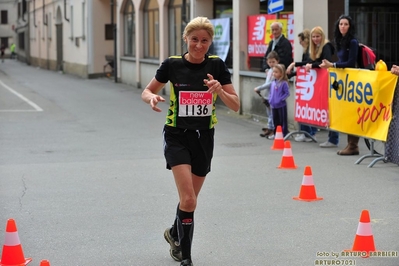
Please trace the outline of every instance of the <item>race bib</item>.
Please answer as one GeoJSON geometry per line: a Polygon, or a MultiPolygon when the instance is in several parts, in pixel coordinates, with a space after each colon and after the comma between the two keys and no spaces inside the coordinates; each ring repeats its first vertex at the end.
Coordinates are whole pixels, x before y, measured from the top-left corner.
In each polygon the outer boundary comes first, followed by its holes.
{"type": "Polygon", "coordinates": [[[201,117],[210,116],[212,112],[213,102],[213,97],[212,93],[205,92],[201,91],[179,91],[179,117],[201,117]]]}

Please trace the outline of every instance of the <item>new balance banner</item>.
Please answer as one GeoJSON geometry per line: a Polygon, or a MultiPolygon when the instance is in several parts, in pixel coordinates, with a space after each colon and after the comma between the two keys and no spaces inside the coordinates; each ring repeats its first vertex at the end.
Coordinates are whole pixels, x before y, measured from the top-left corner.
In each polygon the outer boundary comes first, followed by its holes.
{"type": "Polygon", "coordinates": [[[266,27],[267,21],[275,21],[277,15],[269,15],[262,14],[258,15],[248,16],[248,31],[247,35],[248,49],[248,57],[264,57],[267,50],[268,44],[266,41],[266,37],[267,31],[266,27]]]}
{"type": "Polygon", "coordinates": [[[305,69],[301,67],[297,69],[297,73],[295,95],[295,120],[301,123],[324,127],[328,127],[329,123],[328,114],[328,71],[324,69],[312,69],[307,73],[305,69]]]}

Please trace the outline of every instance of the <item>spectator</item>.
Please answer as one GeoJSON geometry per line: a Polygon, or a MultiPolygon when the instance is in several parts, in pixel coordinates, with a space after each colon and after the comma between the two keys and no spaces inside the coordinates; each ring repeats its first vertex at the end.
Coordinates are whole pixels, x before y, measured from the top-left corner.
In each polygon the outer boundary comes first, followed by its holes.
{"type": "MultiPolygon", "coordinates": [[[[322,60],[322,64],[319,66],[323,68],[328,68],[332,67],[337,68],[355,68],[359,48],[359,43],[355,36],[355,30],[353,22],[351,17],[346,15],[341,15],[335,23],[334,40],[337,50],[338,62],[333,63],[326,59],[322,60]]],[[[344,149],[337,152],[338,155],[359,155],[359,150],[358,145],[359,137],[348,134],[347,139],[347,145],[344,149]]],[[[339,132],[330,131],[328,141],[320,144],[320,147],[327,148],[332,147],[336,147],[338,143],[339,139],[339,132]]]]}
{"type": "Polygon", "coordinates": [[[309,61],[309,49],[310,35],[310,31],[309,29],[305,29],[300,33],[298,34],[299,42],[303,48],[303,52],[301,61],[299,62],[294,62],[289,65],[287,69],[287,75],[290,75],[295,76],[296,74],[294,70],[294,67],[297,67],[302,66],[307,62],[309,61]]]}
{"type": "Polygon", "coordinates": [[[391,73],[394,74],[398,75],[399,77],[399,66],[395,65],[393,65],[391,69],[391,73]]]}
{"type": "MultiPolygon", "coordinates": [[[[332,56],[335,50],[333,45],[327,40],[323,29],[319,26],[313,28],[310,34],[311,40],[309,50],[309,59],[306,61],[294,63],[290,64],[289,70],[294,66],[305,66],[306,72],[313,68],[318,68],[323,59],[332,60],[332,56]]],[[[317,131],[317,128],[311,126],[301,125],[300,128],[301,130],[306,132],[314,138],[317,131]]],[[[305,134],[299,134],[295,139],[295,141],[302,142],[309,142],[313,141],[313,139],[305,136],[305,134]]]]}
{"type": "Polygon", "coordinates": [[[272,68],[279,63],[279,59],[278,54],[274,51],[273,51],[268,54],[267,59],[267,63],[271,68],[266,70],[266,78],[265,83],[253,89],[257,93],[261,96],[260,91],[265,90],[263,101],[265,103],[266,107],[266,113],[268,121],[267,123],[267,127],[262,129],[264,132],[259,135],[262,137],[267,137],[274,134],[275,127],[274,126],[272,112],[270,106],[269,99],[270,91],[270,87],[273,80],[273,70],[272,68]]]}
{"type": "MultiPolygon", "coordinates": [[[[279,124],[282,128],[282,132],[284,137],[289,133],[288,128],[288,120],[287,105],[286,100],[290,95],[289,91],[288,78],[286,74],[285,66],[282,64],[278,64],[273,67],[273,75],[275,79],[271,85],[270,95],[269,100],[271,108],[272,108],[273,122],[276,128],[279,124]]],[[[273,135],[268,136],[268,139],[274,139],[275,131],[273,135]]]]}
{"type": "Polygon", "coordinates": [[[292,46],[289,40],[285,38],[285,37],[282,33],[282,24],[279,22],[274,22],[271,24],[272,36],[273,34],[273,39],[269,42],[267,50],[265,54],[263,62],[262,71],[266,71],[265,70],[271,67],[267,65],[267,58],[268,54],[272,51],[276,51],[280,59],[280,61],[279,62],[285,66],[285,69],[287,69],[289,65],[293,62],[292,51],[292,46]]]}

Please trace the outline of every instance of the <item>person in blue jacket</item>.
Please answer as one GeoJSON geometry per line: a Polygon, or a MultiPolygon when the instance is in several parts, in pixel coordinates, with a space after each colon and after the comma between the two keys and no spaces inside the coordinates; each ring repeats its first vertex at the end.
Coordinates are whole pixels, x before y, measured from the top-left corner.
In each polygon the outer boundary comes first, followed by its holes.
{"type": "MultiPolygon", "coordinates": [[[[333,63],[328,60],[323,60],[319,67],[324,68],[328,68],[332,67],[337,68],[355,68],[356,66],[357,59],[359,47],[359,43],[355,36],[355,29],[354,24],[351,17],[346,15],[341,15],[336,22],[335,26],[334,39],[337,50],[338,61],[333,63]]],[[[337,152],[338,155],[358,155],[359,151],[358,144],[359,138],[358,136],[350,135],[348,133],[347,145],[344,149],[337,152]]],[[[339,132],[330,131],[328,141],[320,144],[320,147],[326,148],[331,147],[336,147],[338,143],[339,139],[339,132]]]]}

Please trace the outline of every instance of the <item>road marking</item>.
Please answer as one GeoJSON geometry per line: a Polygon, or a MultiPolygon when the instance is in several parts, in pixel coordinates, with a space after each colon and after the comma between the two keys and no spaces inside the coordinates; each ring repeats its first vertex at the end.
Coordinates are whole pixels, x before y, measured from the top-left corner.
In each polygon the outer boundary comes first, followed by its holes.
{"type": "Polygon", "coordinates": [[[17,92],[8,86],[0,80],[0,84],[5,88],[18,97],[27,103],[35,109],[36,110],[0,110],[2,112],[27,112],[36,111],[40,112],[44,110],[43,109],[33,102],[31,101],[27,98],[21,94],[17,92]]]}

